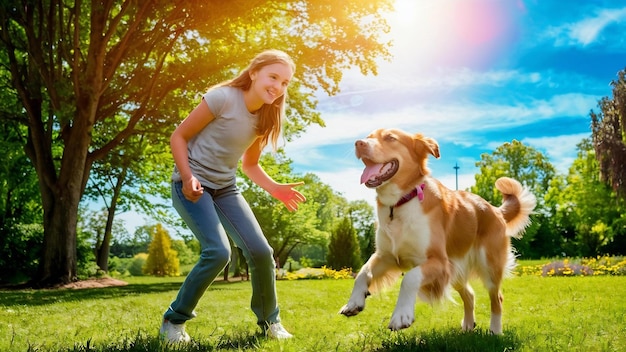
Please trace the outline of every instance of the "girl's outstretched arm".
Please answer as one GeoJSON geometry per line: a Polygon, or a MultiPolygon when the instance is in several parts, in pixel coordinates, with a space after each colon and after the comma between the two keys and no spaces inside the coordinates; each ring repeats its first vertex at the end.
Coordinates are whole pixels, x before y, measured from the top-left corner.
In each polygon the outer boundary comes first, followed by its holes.
{"type": "Polygon", "coordinates": [[[293,188],[304,184],[304,182],[288,183],[283,184],[275,182],[263,169],[259,164],[261,152],[260,137],[247,149],[242,158],[242,170],[253,182],[268,192],[275,198],[281,201],[289,211],[294,211],[298,209],[298,204],[307,200],[305,196],[293,188]]]}

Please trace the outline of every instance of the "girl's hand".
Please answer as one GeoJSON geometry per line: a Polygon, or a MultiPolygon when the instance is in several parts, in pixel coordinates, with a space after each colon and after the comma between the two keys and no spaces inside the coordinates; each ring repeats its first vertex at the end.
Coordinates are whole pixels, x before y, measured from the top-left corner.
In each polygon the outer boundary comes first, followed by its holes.
{"type": "Polygon", "coordinates": [[[298,208],[298,203],[306,201],[306,197],[298,191],[293,188],[304,184],[304,182],[296,182],[298,183],[278,184],[277,187],[270,193],[273,197],[281,201],[286,207],[290,211],[296,211],[298,208]]]}
{"type": "Polygon", "coordinates": [[[204,190],[202,186],[196,177],[192,175],[191,177],[183,182],[182,192],[186,199],[192,202],[197,202],[202,195],[204,190]]]}

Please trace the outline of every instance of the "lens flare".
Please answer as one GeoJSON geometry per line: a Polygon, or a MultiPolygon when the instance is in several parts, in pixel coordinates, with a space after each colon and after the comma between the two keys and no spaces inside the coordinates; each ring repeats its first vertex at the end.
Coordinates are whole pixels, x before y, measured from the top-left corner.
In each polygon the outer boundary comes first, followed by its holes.
{"type": "Polygon", "coordinates": [[[518,18],[525,13],[522,1],[478,0],[445,0],[431,1],[397,0],[394,13],[389,20],[392,29],[391,33],[394,44],[393,50],[397,57],[406,55],[415,58],[415,52],[419,53],[419,61],[413,64],[428,66],[459,66],[477,68],[495,64],[506,54],[507,50],[513,50],[519,34],[518,18]]]}

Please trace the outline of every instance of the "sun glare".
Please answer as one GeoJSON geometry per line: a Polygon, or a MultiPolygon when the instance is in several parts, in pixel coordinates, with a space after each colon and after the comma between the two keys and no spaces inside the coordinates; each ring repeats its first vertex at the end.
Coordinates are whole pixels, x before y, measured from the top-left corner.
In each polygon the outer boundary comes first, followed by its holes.
{"type": "Polygon", "coordinates": [[[467,66],[471,67],[489,64],[515,41],[517,35],[516,18],[520,11],[519,3],[493,0],[444,0],[432,1],[396,0],[395,11],[390,15],[389,20],[394,47],[392,51],[399,60],[403,57],[419,57],[419,61],[413,64],[428,67],[443,65],[467,66]]]}

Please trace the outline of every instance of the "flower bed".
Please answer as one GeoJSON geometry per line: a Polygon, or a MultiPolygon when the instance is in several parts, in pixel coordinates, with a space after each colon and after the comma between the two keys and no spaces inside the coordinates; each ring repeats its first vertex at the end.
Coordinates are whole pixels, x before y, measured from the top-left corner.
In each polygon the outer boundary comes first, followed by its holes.
{"type": "Polygon", "coordinates": [[[626,275],[626,259],[622,257],[599,256],[594,258],[568,259],[556,260],[543,264],[527,266],[521,265],[515,269],[514,274],[518,276],[529,275],[549,277],[560,276],[593,276],[608,275],[619,276],[626,275]]]}
{"type": "Polygon", "coordinates": [[[303,268],[293,272],[288,272],[281,269],[278,273],[276,278],[286,280],[311,279],[344,279],[353,278],[354,275],[351,269],[342,269],[338,271],[323,266],[322,268],[303,268]]]}

